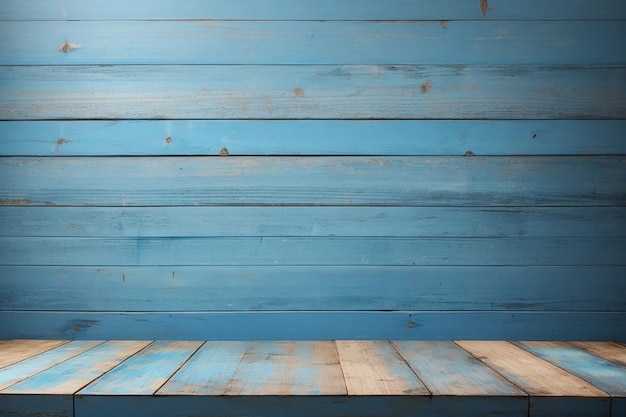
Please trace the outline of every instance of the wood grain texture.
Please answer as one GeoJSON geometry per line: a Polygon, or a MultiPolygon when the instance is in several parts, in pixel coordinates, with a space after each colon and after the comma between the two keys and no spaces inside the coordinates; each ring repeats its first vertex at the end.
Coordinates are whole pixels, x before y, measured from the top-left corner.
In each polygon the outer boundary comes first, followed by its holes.
{"type": "Polygon", "coordinates": [[[207,341],[200,348],[155,394],[165,396],[219,396],[224,395],[244,355],[250,346],[250,342],[234,341],[207,341]]]}
{"type": "Polygon", "coordinates": [[[215,19],[288,20],[440,20],[478,19],[501,20],[529,19],[536,20],[587,19],[626,19],[626,7],[618,0],[598,0],[593,3],[582,1],[554,0],[549,2],[538,0],[489,0],[486,14],[482,12],[479,1],[449,0],[444,3],[421,0],[392,0],[382,3],[376,0],[361,0],[358,8],[348,3],[340,4],[332,0],[318,0],[314,7],[303,7],[303,2],[284,0],[268,0],[261,4],[253,0],[240,0],[225,2],[214,0],[200,2],[193,0],[179,0],[175,4],[145,0],[136,0],[131,3],[120,0],[101,0],[86,2],[78,0],[65,0],[62,5],[48,3],[44,0],[10,1],[0,9],[0,18],[4,20],[92,20],[215,19]]]}
{"type": "MultiPolygon", "coordinates": [[[[78,355],[102,343],[102,341],[72,341],[40,354],[32,356],[19,362],[0,369],[0,391],[49,368],[61,363],[78,355]]],[[[37,345],[37,341],[29,340],[29,345],[37,345]]],[[[25,346],[22,351],[29,351],[25,346]]]]}
{"type": "Polygon", "coordinates": [[[386,341],[360,341],[338,340],[336,344],[347,389],[347,394],[352,396],[375,395],[410,395],[427,396],[431,394],[424,385],[394,348],[386,341]]]}
{"type": "Polygon", "coordinates": [[[35,355],[36,355],[50,350],[69,342],[66,340],[38,340],[34,341],[26,340],[11,340],[0,345],[0,368],[3,368],[21,361],[35,355]]]}
{"type": "Polygon", "coordinates": [[[94,66],[0,66],[0,120],[174,119],[522,119],[626,119],[626,97],[625,68],[621,66],[524,66],[494,64],[486,66],[451,65],[360,65],[356,66],[284,65],[130,65],[94,66]]]}
{"type": "Polygon", "coordinates": [[[626,131],[626,120],[467,120],[262,120],[156,120],[76,121],[0,121],[0,156],[32,156],[217,155],[226,147],[230,155],[397,155],[463,155],[469,150],[475,155],[588,155],[626,154],[626,143],[622,139],[626,131]]]}
{"type": "MultiPolygon", "coordinates": [[[[127,360],[94,382],[79,391],[77,395],[146,395],[151,396],[165,383],[203,343],[198,341],[164,341],[160,340],[152,343],[148,347],[127,360]]],[[[150,342],[146,342],[143,346],[147,346],[150,342]]]]}
{"type": "Polygon", "coordinates": [[[392,341],[392,345],[409,365],[432,394],[434,396],[490,396],[527,397],[526,393],[486,366],[451,341],[392,341]]]}
{"type": "Polygon", "coordinates": [[[626,307],[626,283],[623,279],[625,267],[573,267],[413,266],[248,266],[229,266],[81,267],[0,267],[0,310],[44,311],[48,310],[87,311],[313,311],[325,310],[344,311],[418,310],[445,311],[624,311],[626,307]],[[589,277],[593,277],[594,286],[589,287],[589,277]]]}
{"type": "Polygon", "coordinates": [[[578,348],[581,348],[623,367],[626,367],[626,346],[615,342],[570,342],[570,344],[578,348]]]}
{"type": "Polygon", "coordinates": [[[346,389],[335,342],[329,341],[286,341],[266,342],[258,341],[251,344],[241,360],[225,392],[226,396],[237,396],[248,395],[261,396],[346,395],[346,389]]]}
{"type": "Polygon", "coordinates": [[[153,238],[158,237],[329,237],[432,237],[495,238],[518,237],[533,238],[560,237],[626,237],[626,207],[388,207],[384,206],[374,207],[301,206],[295,207],[236,206],[164,207],[72,207],[0,206],[0,236],[29,237],[153,238]]]}
{"type": "Polygon", "coordinates": [[[451,206],[623,206],[626,202],[626,173],[623,156],[551,157],[530,157],[316,157],[228,157],[62,158],[0,158],[0,175],[9,181],[0,190],[0,205],[78,206],[304,205],[451,206]]]}
{"type": "Polygon", "coordinates": [[[320,21],[311,22],[297,21],[167,21],[107,21],[3,22],[0,43],[3,53],[0,59],[2,65],[168,64],[313,64],[317,65],[340,64],[454,64],[490,65],[494,64],[553,65],[561,64],[596,65],[620,65],[626,63],[626,29],[621,21],[508,21],[504,22],[472,21],[449,21],[444,29],[439,21],[390,22],[320,21]],[[72,41],[64,54],[59,51],[64,43],[72,41]]]}
{"type": "Polygon", "coordinates": [[[54,366],[23,381],[1,391],[4,394],[66,395],[75,393],[137,352],[147,346],[150,342],[128,341],[108,341],[66,361],[54,366]]]}

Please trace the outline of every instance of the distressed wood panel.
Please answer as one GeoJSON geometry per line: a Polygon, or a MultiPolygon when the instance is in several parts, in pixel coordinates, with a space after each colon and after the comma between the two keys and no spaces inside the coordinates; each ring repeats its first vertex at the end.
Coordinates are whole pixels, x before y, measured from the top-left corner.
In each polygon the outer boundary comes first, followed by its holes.
{"type": "Polygon", "coordinates": [[[281,312],[248,311],[238,312],[168,312],[152,313],[100,312],[92,313],[68,311],[26,312],[0,311],[0,319],[4,324],[0,330],[0,338],[18,337],[27,338],[59,337],[91,340],[114,334],[121,339],[218,340],[335,340],[346,339],[447,340],[451,339],[476,340],[503,339],[552,340],[559,339],[599,341],[612,339],[626,343],[624,335],[614,330],[626,327],[626,314],[622,312],[609,313],[591,312],[524,312],[506,311],[494,312],[442,311],[368,312],[327,312],[323,311],[281,312]]]}
{"type": "Polygon", "coordinates": [[[72,395],[137,352],[146,346],[151,342],[129,341],[108,341],[66,361],[61,363],[1,391],[0,394],[27,394],[50,395],[72,395]]]}
{"type": "Polygon", "coordinates": [[[181,121],[144,120],[124,120],[120,121],[0,121],[0,156],[30,156],[211,155],[219,155],[225,147],[230,155],[397,155],[464,155],[468,150],[476,155],[593,155],[626,154],[626,120],[492,120],[488,121],[430,120],[188,120],[181,121]]]}
{"type": "Polygon", "coordinates": [[[122,21],[4,22],[0,28],[1,65],[154,64],[422,64],[518,64],[529,65],[551,64],[613,65],[626,63],[626,25],[621,21],[567,21],[481,22],[477,21],[363,22],[298,21],[282,22],[271,21],[253,22],[229,21],[122,21]]]}
{"type": "Polygon", "coordinates": [[[199,341],[163,341],[159,340],[152,343],[140,352],[131,357],[78,392],[77,395],[144,395],[151,396],[196,352],[203,342],[199,341]]]}
{"type": "MultiPolygon", "coordinates": [[[[47,351],[54,348],[62,345],[68,342],[67,340],[62,341],[58,340],[39,340],[35,341],[23,340],[11,340],[4,343],[0,347],[0,369],[19,362],[30,357],[47,351]]],[[[2,339],[11,339],[6,337],[2,339]]]]}
{"type": "Polygon", "coordinates": [[[594,354],[626,368],[626,346],[613,342],[570,342],[573,346],[584,349],[594,354]]]}
{"type": "Polygon", "coordinates": [[[420,266],[369,266],[281,266],[169,267],[165,266],[149,267],[0,267],[0,309],[34,311],[56,310],[111,311],[287,311],[328,310],[347,311],[406,310],[445,311],[449,310],[562,311],[626,311],[626,292],[625,267],[566,267],[420,266]]]}
{"type": "Polygon", "coordinates": [[[0,120],[95,119],[410,119],[626,119],[626,68],[618,66],[529,66],[502,65],[482,66],[454,65],[373,65],[345,66],[271,65],[214,66],[196,65],[123,65],[115,66],[0,66],[0,120]]]}
{"type": "Polygon", "coordinates": [[[281,341],[269,342],[257,341],[251,343],[238,366],[225,392],[226,396],[335,396],[346,395],[346,387],[335,343],[331,341],[281,341]]]}
{"type": "Polygon", "coordinates": [[[28,265],[121,266],[152,266],[247,265],[251,266],[272,265],[435,265],[552,266],[623,266],[625,261],[623,254],[626,238],[382,238],[316,237],[200,238],[141,238],[137,239],[51,238],[8,237],[0,239],[0,265],[28,265]]]}
{"type": "Polygon", "coordinates": [[[318,0],[312,8],[305,2],[286,0],[267,0],[262,3],[252,0],[240,0],[224,2],[217,0],[180,0],[175,3],[136,0],[131,3],[120,0],[101,0],[86,2],[78,0],[65,0],[62,4],[52,3],[45,0],[8,1],[0,10],[0,20],[73,20],[202,19],[303,20],[398,20],[487,19],[491,20],[510,19],[556,20],[565,19],[626,19],[626,8],[623,2],[616,0],[597,0],[592,3],[582,0],[553,0],[548,2],[540,0],[491,0],[482,7],[480,1],[448,0],[444,3],[424,0],[360,0],[357,7],[348,2],[342,3],[332,0],[318,0]]]}
{"type": "Polygon", "coordinates": [[[262,236],[305,237],[339,236],[398,237],[494,237],[626,237],[626,207],[493,207],[489,208],[473,207],[290,207],[243,206],[213,207],[72,207],[0,206],[0,236],[45,237],[115,237],[137,238],[158,237],[216,237],[221,236],[258,237],[262,236]]]}
{"type": "Polygon", "coordinates": [[[507,342],[499,341],[457,341],[458,344],[521,388],[530,395],[529,416],[560,416],[567,415],[584,417],[589,416],[605,416],[610,413],[610,399],[607,394],[585,381],[507,342]]]}
{"type": "MultiPolygon", "coordinates": [[[[19,362],[0,369],[0,391],[63,362],[85,352],[94,347],[104,342],[102,341],[72,341],[37,355],[31,356],[19,362]]],[[[33,344],[37,344],[37,341],[28,340],[29,345],[33,344]]],[[[29,346],[22,351],[29,351],[29,346]]]]}
{"type": "Polygon", "coordinates": [[[0,188],[0,205],[161,206],[234,205],[363,205],[408,206],[618,206],[626,204],[626,173],[623,156],[531,157],[518,158],[496,157],[362,157],[232,157],[61,158],[0,158],[0,175],[4,179],[0,188]]]}

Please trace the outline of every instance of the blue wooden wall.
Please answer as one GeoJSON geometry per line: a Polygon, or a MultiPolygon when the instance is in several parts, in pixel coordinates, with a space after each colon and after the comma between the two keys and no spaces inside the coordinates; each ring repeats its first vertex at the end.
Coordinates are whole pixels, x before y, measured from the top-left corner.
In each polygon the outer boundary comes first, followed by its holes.
{"type": "Polygon", "coordinates": [[[0,338],[331,339],[626,339],[626,3],[620,0],[404,0],[316,1],[272,0],[82,1],[7,0],[0,9],[0,338]]]}

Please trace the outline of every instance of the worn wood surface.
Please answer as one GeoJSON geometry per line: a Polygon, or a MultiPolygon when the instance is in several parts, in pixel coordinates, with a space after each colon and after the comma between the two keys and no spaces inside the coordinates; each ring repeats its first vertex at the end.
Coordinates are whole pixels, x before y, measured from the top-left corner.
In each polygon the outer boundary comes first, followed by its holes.
{"type": "Polygon", "coordinates": [[[225,2],[214,0],[200,2],[193,0],[181,0],[174,3],[137,0],[131,3],[120,0],[101,0],[86,2],[78,0],[65,0],[62,4],[50,3],[44,0],[9,1],[0,10],[0,18],[10,20],[112,20],[205,19],[300,20],[422,20],[463,19],[514,20],[609,19],[626,19],[626,7],[619,0],[600,0],[590,3],[586,1],[554,0],[549,2],[538,0],[492,0],[488,2],[455,0],[449,0],[443,3],[420,0],[392,0],[384,2],[377,0],[362,0],[356,8],[350,3],[342,4],[332,0],[318,0],[314,7],[302,7],[302,3],[286,0],[266,0],[262,5],[253,0],[241,0],[225,2]]]}
{"type": "Polygon", "coordinates": [[[626,346],[615,342],[569,342],[575,347],[584,349],[596,355],[608,360],[621,366],[626,368],[626,346]]]}
{"type": "Polygon", "coordinates": [[[626,117],[626,85],[623,81],[626,69],[622,66],[494,65],[484,66],[452,65],[238,65],[234,66],[204,65],[26,66],[0,66],[0,120],[166,119],[491,119],[622,119],[626,117]]]}
{"type": "Polygon", "coordinates": [[[0,368],[3,368],[21,361],[34,355],[36,355],[67,343],[67,341],[53,340],[38,340],[34,341],[26,340],[11,340],[0,345],[0,368]]]}
{"type": "Polygon", "coordinates": [[[388,155],[463,155],[469,150],[475,155],[591,155],[626,154],[626,142],[622,139],[626,131],[626,120],[492,120],[487,123],[476,120],[194,120],[168,120],[76,121],[0,121],[0,156],[40,156],[201,155],[219,155],[225,147],[230,155],[388,155]]]}

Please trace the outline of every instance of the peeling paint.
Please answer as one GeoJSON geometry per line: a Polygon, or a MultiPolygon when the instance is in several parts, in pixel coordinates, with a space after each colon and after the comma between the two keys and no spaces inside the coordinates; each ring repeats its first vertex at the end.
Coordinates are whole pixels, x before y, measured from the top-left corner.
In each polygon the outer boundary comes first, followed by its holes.
{"type": "Polygon", "coordinates": [[[488,10],[489,12],[489,7],[488,0],[481,0],[480,3],[480,8],[483,15],[483,16],[487,16],[488,10]]]}
{"type": "Polygon", "coordinates": [[[75,49],[77,49],[81,47],[79,46],[81,45],[72,43],[66,40],[61,46],[58,50],[64,53],[68,53],[75,49]]]}

